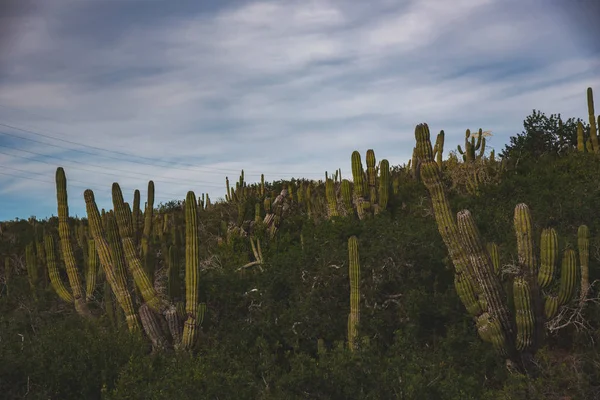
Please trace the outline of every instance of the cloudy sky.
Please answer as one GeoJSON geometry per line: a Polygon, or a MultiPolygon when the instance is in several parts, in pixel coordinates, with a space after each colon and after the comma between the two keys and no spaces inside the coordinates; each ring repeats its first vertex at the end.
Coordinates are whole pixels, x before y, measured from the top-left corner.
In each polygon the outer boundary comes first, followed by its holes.
{"type": "Polygon", "coordinates": [[[523,119],[535,108],[549,114],[587,118],[585,92],[588,85],[600,92],[600,50],[592,0],[572,0],[568,9],[553,0],[460,0],[294,1],[74,0],[5,1],[0,11],[0,220],[56,215],[55,168],[62,165],[67,173],[71,215],[85,215],[82,193],[85,188],[93,188],[100,207],[110,208],[111,182],[118,181],[130,199],[136,187],[145,195],[148,179],[155,181],[157,203],[185,197],[187,190],[210,194],[214,201],[225,194],[225,176],[234,182],[243,168],[248,182],[258,181],[262,172],[268,181],[296,177],[319,179],[327,172],[341,167],[343,176],[350,177],[350,152],[374,149],[378,159],[387,158],[392,165],[403,164],[411,157],[416,123],[427,122],[433,131],[446,130],[446,153],[463,141],[465,128],[493,130],[490,146],[500,151],[510,136],[521,131],[523,119]]]}

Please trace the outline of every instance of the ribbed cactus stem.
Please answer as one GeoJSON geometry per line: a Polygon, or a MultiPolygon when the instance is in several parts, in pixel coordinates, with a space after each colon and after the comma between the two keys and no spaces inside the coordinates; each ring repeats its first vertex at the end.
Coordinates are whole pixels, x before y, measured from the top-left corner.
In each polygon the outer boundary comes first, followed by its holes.
{"type": "Polygon", "coordinates": [[[137,319],[130,294],[127,288],[127,280],[123,273],[114,269],[114,265],[108,244],[105,238],[104,228],[101,219],[95,200],[94,194],[92,190],[88,189],[84,191],[84,196],[88,218],[90,225],[90,232],[95,242],[101,264],[105,273],[106,278],[110,285],[116,298],[124,312],[127,323],[130,331],[134,331],[139,330],[139,323],[137,319]]]}
{"type": "Polygon", "coordinates": [[[527,351],[534,352],[542,341],[544,336],[543,314],[544,306],[538,282],[539,276],[539,271],[537,259],[534,252],[534,248],[531,212],[526,204],[520,203],[515,207],[514,216],[514,225],[517,242],[518,261],[521,274],[523,278],[527,283],[529,294],[531,311],[535,317],[536,324],[532,334],[533,338],[530,342],[524,343],[522,348],[517,348],[521,351],[527,351]]]}
{"type": "Polygon", "coordinates": [[[148,186],[147,201],[144,216],[144,221],[143,234],[141,240],[142,245],[141,252],[143,265],[151,281],[153,280],[154,272],[153,258],[150,254],[151,240],[153,225],[155,189],[153,181],[149,181],[148,186]]]}
{"type": "Polygon", "coordinates": [[[435,158],[439,168],[442,169],[443,163],[443,156],[444,144],[445,134],[443,130],[441,130],[439,134],[437,136],[433,151],[434,151],[434,158],[435,158]]]}
{"type": "Polygon", "coordinates": [[[370,208],[370,204],[365,198],[366,193],[365,186],[364,170],[363,169],[360,154],[358,151],[354,151],[351,157],[352,171],[354,186],[354,201],[357,212],[359,219],[363,219],[365,217],[366,211],[370,208]]]}
{"type": "Polygon", "coordinates": [[[457,221],[460,237],[463,245],[470,256],[474,275],[485,301],[485,307],[482,311],[489,313],[489,323],[496,326],[493,328],[502,327],[497,331],[498,335],[492,338],[492,342],[496,348],[504,354],[510,357],[514,357],[514,344],[513,340],[514,330],[508,307],[505,300],[505,295],[503,287],[494,270],[494,266],[472,217],[468,210],[463,210],[457,214],[457,221]]]}
{"type": "Polygon", "coordinates": [[[376,160],[374,152],[372,149],[368,149],[366,154],[367,176],[368,185],[369,189],[369,200],[372,206],[377,202],[377,192],[376,188],[377,178],[376,167],[375,169],[376,164],[376,160]]]}
{"type": "Polygon", "coordinates": [[[186,258],[185,273],[185,296],[186,300],[185,307],[187,318],[184,325],[182,344],[182,349],[191,349],[197,338],[199,322],[198,320],[199,276],[199,249],[198,224],[194,192],[188,191],[186,198],[185,212],[186,224],[186,239],[185,254],[186,258]]]}
{"type": "Polygon", "coordinates": [[[45,245],[46,258],[51,285],[61,299],[68,303],[73,303],[74,301],[73,297],[60,278],[60,273],[58,267],[58,263],[55,251],[55,244],[53,236],[49,234],[46,234],[44,239],[45,245]]]}
{"type": "Polygon", "coordinates": [[[354,215],[354,209],[352,204],[352,200],[351,187],[350,182],[346,179],[341,180],[341,196],[345,211],[346,215],[350,216],[354,215]]]}
{"type": "Polygon", "coordinates": [[[132,212],[132,216],[134,231],[134,235],[136,247],[139,245],[141,234],[142,214],[140,206],[141,200],[141,196],[140,192],[137,188],[134,192],[133,207],[132,212]]]}
{"type": "Polygon", "coordinates": [[[103,290],[104,308],[109,321],[112,326],[115,327],[117,326],[117,321],[116,317],[112,290],[108,281],[104,282],[103,290]]]}
{"type": "Polygon", "coordinates": [[[354,186],[354,192],[356,196],[361,197],[365,196],[364,186],[365,188],[364,175],[364,171],[362,165],[361,157],[359,151],[353,151],[351,158],[352,171],[354,186]]]}
{"type": "Polygon", "coordinates": [[[378,192],[378,206],[377,210],[382,211],[387,209],[389,198],[389,193],[391,184],[390,175],[389,162],[387,159],[383,159],[380,163],[380,171],[378,192]]]}
{"type": "Polygon", "coordinates": [[[579,120],[577,123],[577,150],[580,152],[585,152],[585,141],[583,124],[579,120]]]}
{"type": "Polygon", "coordinates": [[[358,327],[360,323],[360,266],[358,248],[358,240],[356,236],[351,236],[348,241],[349,267],[350,295],[350,311],[348,319],[348,344],[351,351],[356,349],[358,344],[357,341],[358,327]]]}
{"type": "Polygon", "coordinates": [[[596,124],[596,119],[594,107],[593,92],[591,87],[587,87],[587,99],[588,109],[590,128],[590,137],[592,145],[592,148],[595,153],[600,153],[600,148],[598,138],[598,128],[596,124]]]}
{"type": "Polygon", "coordinates": [[[577,280],[577,266],[575,250],[568,249],[563,252],[563,258],[561,268],[561,273],[559,290],[558,295],[558,302],[559,306],[567,304],[574,297],[577,280]]]}
{"type": "Polygon", "coordinates": [[[95,245],[93,238],[87,241],[88,265],[87,264],[86,282],[86,300],[90,301],[94,298],[93,294],[95,289],[96,283],[99,267],[99,260],[95,245]]]}
{"type": "MultiPolygon", "coordinates": [[[[416,152],[421,163],[421,177],[430,194],[434,210],[434,214],[440,234],[444,242],[448,249],[449,255],[454,265],[458,275],[465,273],[470,276],[468,268],[469,264],[468,256],[462,247],[460,242],[458,228],[445,193],[441,177],[441,173],[437,164],[433,159],[433,152],[430,140],[430,133],[427,124],[421,124],[416,127],[415,134],[417,142],[416,152]]],[[[460,279],[461,285],[468,285],[469,279],[465,280],[460,279]]],[[[479,292],[473,287],[475,296],[479,292]]]]}
{"type": "MultiPolygon", "coordinates": [[[[144,300],[151,308],[160,313],[165,310],[166,304],[158,296],[149,274],[147,270],[143,268],[142,263],[136,252],[133,240],[133,227],[131,213],[128,204],[124,202],[122,192],[118,183],[113,183],[112,192],[113,205],[119,232],[125,256],[126,265],[133,276],[136,285],[139,289],[144,300]]],[[[194,207],[196,205],[194,198],[194,207]]]]}
{"type": "Polygon", "coordinates": [[[500,275],[501,271],[499,252],[498,244],[494,243],[488,243],[486,246],[487,250],[489,254],[494,268],[494,272],[496,275],[500,275]]]}
{"type": "Polygon", "coordinates": [[[326,188],[326,196],[328,207],[328,214],[329,218],[335,217],[339,216],[338,209],[336,192],[335,191],[335,182],[331,179],[327,179],[325,184],[326,188]]]}
{"type": "Polygon", "coordinates": [[[59,167],[56,172],[56,182],[58,213],[58,219],[60,242],[63,256],[66,267],[68,279],[72,290],[76,311],[81,315],[87,317],[92,317],[87,305],[84,290],[80,279],[78,270],[71,241],[71,233],[69,225],[69,215],[67,193],[67,180],[63,168],[59,167]]]}
{"type": "Polygon", "coordinates": [[[538,273],[538,283],[541,288],[548,288],[555,277],[556,271],[556,264],[558,257],[558,237],[556,231],[551,228],[547,228],[542,231],[540,245],[540,267],[538,273]]]}
{"type": "Polygon", "coordinates": [[[172,302],[180,301],[182,296],[181,293],[181,284],[179,263],[178,250],[176,246],[169,246],[168,279],[168,294],[172,302]]]}

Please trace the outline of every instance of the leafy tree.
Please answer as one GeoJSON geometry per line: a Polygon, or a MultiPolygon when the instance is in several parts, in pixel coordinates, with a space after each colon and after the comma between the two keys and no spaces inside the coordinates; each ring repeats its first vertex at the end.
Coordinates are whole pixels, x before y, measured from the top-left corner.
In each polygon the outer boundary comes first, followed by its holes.
{"type": "Polygon", "coordinates": [[[577,123],[581,121],[586,131],[589,131],[589,125],[580,119],[570,118],[563,122],[560,114],[552,114],[548,117],[542,112],[534,109],[531,115],[527,116],[523,123],[524,131],[516,136],[510,137],[510,144],[506,145],[500,156],[508,159],[537,158],[545,154],[560,154],[577,147],[577,123]]]}

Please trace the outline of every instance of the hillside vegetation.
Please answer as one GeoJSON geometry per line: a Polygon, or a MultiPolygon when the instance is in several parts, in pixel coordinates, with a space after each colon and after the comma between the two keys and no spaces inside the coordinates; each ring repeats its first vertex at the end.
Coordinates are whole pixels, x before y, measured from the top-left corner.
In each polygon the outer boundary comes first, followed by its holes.
{"type": "Polygon", "coordinates": [[[600,144],[591,88],[587,90],[589,122],[534,112],[524,120],[524,131],[514,136],[499,155],[488,151],[484,132],[466,132],[464,144],[449,152],[444,150],[444,132],[434,135],[426,124],[416,125],[413,159],[406,165],[393,166],[370,150],[351,154],[352,175],[342,176],[341,170],[326,174],[324,181],[293,180],[247,184],[243,172],[233,187],[228,180],[225,201],[212,202],[208,196],[188,192],[185,200],[154,205],[154,182],[149,182],[147,200],[136,190],[130,204],[116,182],[112,187],[113,210],[98,210],[92,190],[85,190],[84,199],[68,197],[66,172],[60,167],[56,172],[57,217],[0,222],[0,365],[0,397],[8,399],[561,399],[600,399],[600,303],[599,299],[600,260],[600,144]],[[70,218],[68,204],[85,200],[88,218],[70,218]]]}

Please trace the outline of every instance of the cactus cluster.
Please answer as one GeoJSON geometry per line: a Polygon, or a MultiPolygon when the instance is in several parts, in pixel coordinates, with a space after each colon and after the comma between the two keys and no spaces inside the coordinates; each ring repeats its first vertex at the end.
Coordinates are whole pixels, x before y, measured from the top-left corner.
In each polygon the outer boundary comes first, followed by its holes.
{"type": "MultiPolygon", "coordinates": [[[[460,299],[475,320],[480,337],[494,346],[499,353],[506,357],[508,363],[520,369],[526,368],[527,362],[543,342],[544,334],[543,328],[546,321],[556,315],[559,308],[573,299],[576,290],[577,260],[575,252],[570,249],[564,251],[559,280],[556,265],[558,255],[558,242],[556,232],[551,227],[542,233],[540,258],[536,257],[530,211],[526,204],[519,204],[515,207],[514,224],[517,239],[518,261],[512,282],[512,292],[514,307],[510,308],[502,277],[496,245],[485,246],[470,212],[466,210],[460,211],[455,219],[452,214],[443,186],[439,167],[434,160],[428,125],[422,124],[416,127],[415,132],[422,179],[431,195],[437,225],[455,268],[455,286],[460,299]]],[[[579,228],[579,252],[582,271],[587,270],[589,251],[587,227],[583,226],[579,228]]],[[[582,290],[586,285],[587,277],[582,280],[582,290]]]]}

